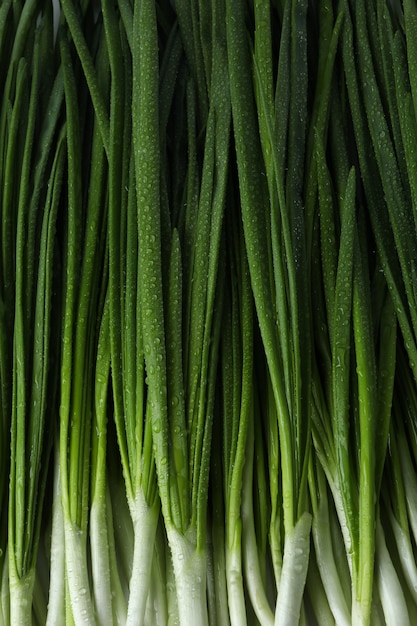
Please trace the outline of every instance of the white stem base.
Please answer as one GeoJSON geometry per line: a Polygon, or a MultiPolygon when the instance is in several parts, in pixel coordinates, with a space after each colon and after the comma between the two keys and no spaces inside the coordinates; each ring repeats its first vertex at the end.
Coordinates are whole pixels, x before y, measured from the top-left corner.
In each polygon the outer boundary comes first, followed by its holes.
{"type": "Polygon", "coordinates": [[[380,521],[378,520],[377,524],[376,541],[376,577],[381,601],[387,626],[410,626],[410,622],[406,602],[398,576],[393,564],[387,548],[383,531],[380,521]]]}
{"type": "Polygon", "coordinates": [[[308,513],[303,513],[291,533],[285,536],[283,564],[275,614],[275,626],[292,626],[299,623],[302,601],[307,573],[309,558],[311,521],[311,515],[308,513]]]}
{"type": "Polygon", "coordinates": [[[231,626],[245,626],[247,623],[246,606],[244,594],[242,565],[241,542],[241,525],[239,522],[234,531],[233,540],[226,547],[226,573],[229,611],[231,626]]]}
{"type": "Polygon", "coordinates": [[[85,533],[71,522],[71,520],[64,520],[65,538],[65,553],[67,582],[70,596],[71,608],[75,624],[82,624],[85,626],[95,626],[95,617],[93,604],[91,596],[87,562],[86,538],[85,533]]]}
{"type": "Polygon", "coordinates": [[[168,540],[171,550],[175,579],[180,622],[180,626],[208,626],[208,612],[206,594],[206,561],[204,553],[198,553],[193,539],[181,534],[173,527],[167,528],[168,540]]]}
{"type": "Polygon", "coordinates": [[[53,509],[51,547],[50,586],[49,590],[48,607],[46,626],[54,626],[65,622],[65,544],[64,521],[61,500],[61,486],[60,477],[59,454],[56,454],[54,473],[54,486],[53,509]]]}
{"type": "Polygon", "coordinates": [[[16,575],[10,576],[10,623],[22,626],[32,626],[32,603],[35,572],[33,571],[22,578],[18,578],[16,575]]]}
{"type": "Polygon", "coordinates": [[[317,558],[317,563],[321,578],[326,594],[331,611],[338,626],[350,626],[351,622],[350,612],[348,608],[340,581],[334,557],[331,536],[331,532],[327,510],[321,503],[318,509],[316,517],[313,521],[312,531],[317,558]]]}
{"type": "Polygon", "coordinates": [[[141,626],[144,622],[151,575],[155,544],[155,537],[158,523],[159,507],[158,503],[149,507],[143,494],[141,493],[136,497],[134,505],[131,508],[134,530],[134,548],[132,569],[126,626],[141,626]]]}

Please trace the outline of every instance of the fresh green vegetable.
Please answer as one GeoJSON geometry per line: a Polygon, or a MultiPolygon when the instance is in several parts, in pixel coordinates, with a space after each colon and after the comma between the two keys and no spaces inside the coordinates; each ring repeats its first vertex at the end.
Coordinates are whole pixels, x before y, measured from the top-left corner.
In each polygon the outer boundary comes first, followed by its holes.
{"type": "Polygon", "coordinates": [[[417,104],[417,10],[412,0],[134,0],[13,0],[0,3],[0,550],[0,625],[18,624],[236,626],[408,625],[417,621],[417,256],[417,104]]]}

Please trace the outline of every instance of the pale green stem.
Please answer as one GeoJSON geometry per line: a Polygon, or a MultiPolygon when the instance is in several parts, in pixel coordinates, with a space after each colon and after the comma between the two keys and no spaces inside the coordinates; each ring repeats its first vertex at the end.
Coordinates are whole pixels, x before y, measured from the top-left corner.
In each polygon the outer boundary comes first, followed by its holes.
{"type": "Polygon", "coordinates": [[[207,560],[208,564],[207,568],[208,586],[208,600],[210,623],[218,623],[227,626],[230,624],[228,603],[228,598],[226,576],[226,568],[224,531],[224,527],[221,522],[213,520],[212,525],[210,544],[208,538],[207,545],[207,560]]]}
{"type": "Polygon", "coordinates": [[[243,585],[243,578],[241,540],[241,522],[239,521],[234,528],[233,539],[226,547],[226,569],[228,597],[230,620],[232,626],[245,626],[247,623],[246,609],[243,585]]]}
{"type": "Polygon", "coordinates": [[[393,514],[390,514],[390,520],[397,547],[398,554],[403,570],[404,576],[407,582],[408,588],[417,607],[417,566],[409,534],[404,532],[400,525],[397,521],[393,514]]]}
{"type": "Polygon", "coordinates": [[[179,626],[180,623],[179,618],[178,604],[175,585],[175,579],[171,555],[167,554],[166,570],[167,580],[166,587],[167,595],[168,617],[168,621],[167,626],[179,626]]]}
{"type": "MultiPolygon", "coordinates": [[[[317,624],[321,626],[335,626],[336,622],[329,605],[329,599],[323,585],[319,571],[317,567],[317,560],[310,557],[310,562],[307,575],[307,580],[308,594],[309,598],[315,618],[317,624]]],[[[350,626],[350,618],[348,624],[350,626]]]]}
{"type": "Polygon", "coordinates": [[[297,522],[291,533],[286,533],[284,545],[284,549],[283,564],[275,614],[275,626],[293,626],[299,623],[309,559],[311,522],[312,520],[310,513],[304,512],[297,522]]]}
{"type": "Polygon", "coordinates": [[[167,534],[172,556],[176,588],[180,626],[208,626],[208,613],[206,593],[206,561],[204,552],[198,552],[194,539],[179,532],[170,525],[167,529],[167,534]]]}
{"type": "Polygon", "coordinates": [[[71,603],[71,608],[75,624],[83,624],[83,626],[95,626],[95,618],[93,605],[90,590],[90,585],[88,571],[86,549],[86,537],[85,532],[78,527],[69,519],[64,519],[65,541],[66,573],[67,581],[71,603]]]}
{"type": "Polygon", "coordinates": [[[334,557],[331,539],[331,533],[326,503],[320,502],[317,512],[313,519],[312,531],[317,558],[317,564],[331,611],[338,626],[349,626],[351,622],[350,613],[346,603],[334,557]]]}
{"type": "Polygon", "coordinates": [[[387,626],[410,626],[410,622],[406,602],[398,576],[388,551],[385,540],[383,529],[380,521],[378,518],[376,533],[376,577],[381,601],[387,626]]]}
{"type": "Polygon", "coordinates": [[[97,625],[106,626],[109,621],[109,616],[112,615],[112,599],[110,577],[110,568],[108,536],[105,494],[101,494],[95,497],[91,505],[90,514],[90,531],[91,559],[94,603],[97,617],[97,625]]]}
{"type": "Polygon", "coordinates": [[[32,601],[35,576],[35,570],[33,569],[20,579],[15,572],[10,571],[10,624],[21,626],[32,626],[32,601]]]}
{"type": "Polygon", "coordinates": [[[350,535],[349,528],[342,498],[341,491],[338,485],[338,481],[327,475],[334,503],[342,534],[346,552],[350,575],[352,576],[352,540],[350,535]]]}
{"type": "Polygon", "coordinates": [[[242,523],[242,546],[245,580],[253,609],[257,618],[262,626],[272,626],[274,623],[274,617],[266,595],[265,588],[260,569],[258,549],[256,539],[254,524],[253,497],[253,471],[254,439],[253,424],[250,424],[248,434],[246,453],[246,460],[243,473],[242,494],[242,511],[241,515],[242,523]]]}
{"type": "Polygon", "coordinates": [[[130,582],[130,592],[128,604],[128,610],[126,626],[138,626],[144,623],[145,613],[151,578],[152,564],[155,546],[155,539],[158,521],[159,509],[159,502],[154,503],[151,508],[147,503],[144,494],[140,491],[136,497],[131,509],[134,531],[134,546],[132,572],[130,582]]]}
{"type": "Polygon", "coordinates": [[[59,445],[56,445],[54,475],[53,507],[52,512],[51,560],[50,571],[50,584],[47,615],[46,626],[53,626],[64,623],[65,619],[65,551],[64,520],[61,499],[61,484],[59,454],[59,445]]]}
{"type": "Polygon", "coordinates": [[[278,517],[274,517],[271,521],[270,526],[270,550],[275,582],[276,590],[279,589],[282,571],[282,559],[281,536],[280,525],[281,521],[278,517]]]}

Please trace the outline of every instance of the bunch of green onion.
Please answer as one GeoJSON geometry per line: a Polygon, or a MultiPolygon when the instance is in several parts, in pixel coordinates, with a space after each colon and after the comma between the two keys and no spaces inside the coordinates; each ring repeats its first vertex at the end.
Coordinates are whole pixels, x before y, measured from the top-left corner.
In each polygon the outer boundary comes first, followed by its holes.
{"type": "Polygon", "coordinates": [[[410,626],[417,622],[417,4],[412,0],[28,0],[0,0],[0,626],[55,625],[202,626],[410,626]]]}

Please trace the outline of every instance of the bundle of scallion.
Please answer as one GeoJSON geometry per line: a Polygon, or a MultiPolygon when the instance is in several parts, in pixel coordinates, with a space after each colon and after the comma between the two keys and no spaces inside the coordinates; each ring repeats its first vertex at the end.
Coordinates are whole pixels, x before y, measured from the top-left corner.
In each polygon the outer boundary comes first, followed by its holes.
{"type": "Polygon", "coordinates": [[[0,7],[0,569],[0,626],[57,625],[240,626],[412,625],[417,617],[417,9],[413,0],[81,0],[2,0],[0,7]]]}

